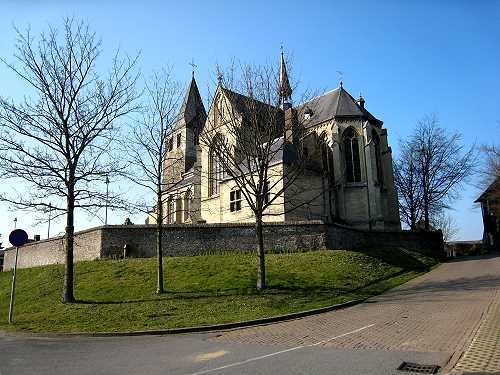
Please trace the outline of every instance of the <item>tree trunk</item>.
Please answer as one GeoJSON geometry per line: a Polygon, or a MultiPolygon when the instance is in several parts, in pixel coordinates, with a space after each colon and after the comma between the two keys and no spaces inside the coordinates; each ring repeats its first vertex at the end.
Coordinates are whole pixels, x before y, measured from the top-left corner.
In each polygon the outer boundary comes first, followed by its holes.
{"type": "Polygon", "coordinates": [[[410,214],[410,227],[412,231],[415,231],[416,229],[416,216],[415,203],[413,198],[411,196],[410,199],[410,208],[409,206],[410,214]]]}
{"type": "Polygon", "coordinates": [[[265,273],[265,255],[264,251],[263,230],[262,215],[256,215],[256,231],[257,247],[257,251],[259,259],[259,263],[257,283],[257,290],[259,291],[264,290],[266,286],[265,273]]]}
{"type": "Polygon", "coordinates": [[[430,227],[429,208],[429,199],[427,189],[424,188],[423,198],[424,202],[423,206],[424,212],[424,226],[426,231],[429,231],[430,227]]]}
{"type": "Polygon", "coordinates": [[[162,196],[161,189],[158,189],[157,196],[157,206],[156,229],[156,242],[157,264],[157,288],[156,293],[160,294],[164,293],[163,274],[163,265],[162,242],[163,228],[162,224],[163,218],[163,213],[162,196]]]}
{"type": "Polygon", "coordinates": [[[67,212],[66,219],[67,219],[65,231],[65,255],[66,255],[64,279],[62,295],[62,303],[75,303],[74,290],[74,207],[75,203],[74,192],[74,183],[70,182],[68,187],[67,204],[67,212]]]}
{"type": "Polygon", "coordinates": [[[424,218],[425,230],[428,231],[430,230],[430,222],[428,206],[427,203],[424,208],[424,218]]]}

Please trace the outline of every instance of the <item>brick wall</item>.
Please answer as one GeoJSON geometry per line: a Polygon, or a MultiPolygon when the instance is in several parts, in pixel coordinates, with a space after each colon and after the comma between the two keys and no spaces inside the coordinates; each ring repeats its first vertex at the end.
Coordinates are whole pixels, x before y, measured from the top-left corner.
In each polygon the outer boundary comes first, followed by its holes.
{"type": "MultiPolygon", "coordinates": [[[[270,223],[264,225],[265,247],[271,251],[285,251],[331,249],[355,249],[379,247],[401,247],[421,252],[428,252],[440,256],[444,255],[441,232],[428,233],[394,232],[368,232],[338,225],[326,225],[319,221],[309,221],[307,222],[270,223]]],[[[217,224],[187,225],[175,224],[173,225],[164,225],[163,246],[163,253],[168,256],[188,256],[225,251],[251,251],[255,249],[255,233],[253,224],[217,224]]],[[[90,260],[107,257],[117,257],[122,255],[125,243],[130,247],[130,256],[149,257],[155,255],[155,227],[151,225],[119,225],[92,228],[75,234],[75,260],[90,260]]],[[[20,268],[39,266],[64,262],[63,237],[31,243],[21,247],[18,264],[20,268]]],[[[10,248],[5,251],[4,271],[11,269],[14,263],[15,249],[10,248]]]]}

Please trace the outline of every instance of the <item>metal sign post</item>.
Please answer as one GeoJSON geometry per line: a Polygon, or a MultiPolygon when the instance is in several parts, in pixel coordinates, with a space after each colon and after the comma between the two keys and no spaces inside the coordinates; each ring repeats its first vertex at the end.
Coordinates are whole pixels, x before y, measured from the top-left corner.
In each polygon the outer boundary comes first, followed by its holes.
{"type": "Polygon", "coordinates": [[[19,251],[19,247],[27,243],[28,241],[28,235],[24,230],[20,229],[16,229],[9,234],[9,240],[12,245],[16,247],[16,252],[12,278],[10,298],[8,321],[10,325],[13,321],[13,316],[15,293],[15,289],[17,268],[19,251]]]}
{"type": "Polygon", "coordinates": [[[11,288],[10,297],[9,310],[8,321],[10,325],[13,321],[13,314],[14,302],[15,294],[16,274],[17,269],[18,257],[19,247],[16,246],[16,250],[15,261],[12,278],[11,288]]]}

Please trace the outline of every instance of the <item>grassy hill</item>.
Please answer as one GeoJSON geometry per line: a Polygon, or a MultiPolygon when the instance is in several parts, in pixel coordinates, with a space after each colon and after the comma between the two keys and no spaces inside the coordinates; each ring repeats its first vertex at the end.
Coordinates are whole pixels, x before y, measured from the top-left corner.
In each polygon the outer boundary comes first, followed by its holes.
{"type": "Polygon", "coordinates": [[[7,325],[8,306],[11,272],[0,273],[0,329],[40,332],[63,332],[119,331],[182,327],[247,320],[301,311],[370,296],[405,282],[423,272],[436,263],[432,259],[397,250],[382,250],[365,253],[339,250],[267,255],[267,277],[269,288],[261,293],[255,292],[257,257],[251,254],[229,254],[191,257],[165,258],[165,283],[167,292],[162,296],[155,295],[155,259],[103,260],[77,263],[75,267],[77,304],[63,305],[60,300],[64,266],[57,265],[18,270],[14,324],[7,325]]]}

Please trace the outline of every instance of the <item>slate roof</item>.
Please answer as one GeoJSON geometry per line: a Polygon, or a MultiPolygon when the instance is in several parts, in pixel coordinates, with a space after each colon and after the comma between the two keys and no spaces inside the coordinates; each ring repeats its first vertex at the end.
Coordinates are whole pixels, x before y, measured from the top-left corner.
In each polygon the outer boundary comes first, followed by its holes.
{"type": "Polygon", "coordinates": [[[298,156],[298,152],[296,146],[291,143],[284,141],[284,137],[280,137],[274,140],[269,153],[273,156],[270,163],[273,164],[277,162],[283,162],[289,164],[297,160],[298,156]]]}
{"type": "Polygon", "coordinates": [[[489,198],[493,196],[493,198],[500,198],[500,177],[497,177],[480,196],[476,199],[474,203],[485,201],[489,198]]]}
{"type": "Polygon", "coordinates": [[[175,191],[186,186],[192,185],[194,182],[194,178],[193,169],[190,169],[189,171],[185,173],[182,179],[178,183],[174,184],[166,189],[167,194],[168,193],[174,191],[175,191]]]}
{"type": "Polygon", "coordinates": [[[280,97],[283,99],[290,99],[290,98],[292,94],[292,89],[290,84],[286,67],[286,64],[284,58],[284,54],[282,50],[281,55],[280,74],[279,89],[280,97]]]}
{"type": "Polygon", "coordinates": [[[179,111],[178,119],[175,128],[188,124],[199,115],[206,117],[206,112],[195,78],[193,76],[188,88],[181,107],[179,111]],[[184,123],[181,121],[184,120],[184,123]]]}
{"type": "MultiPolygon", "coordinates": [[[[274,112],[280,116],[284,116],[283,110],[281,108],[273,106],[253,98],[244,95],[228,89],[220,87],[221,89],[234,107],[244,118],[246,113],[270,113],[274,112]]],[[[269,115],[263,115],[268,119],[269,119],[269,115]]]]}
{"type": "Polygon", "coordinates": [[[341,85],[339,88],[332,90],[301,105],[297,109],[299,113],[304,113],[307,108],[312,109],[312,115],[309,120],[304,121],[307,128],[334,118],[360,118],[365,119],[374,125],[381,127],[383,122],[374,117],[369,111],[359,105],[355,99],[341,85]]]}
{"type": "MultiPolygon", "coordinates": [[[[280,163],[290,164],[297,160],[298,156],[298,152],[296,146],[289,142],[285,142],[284,137],[280,137],[275,139],[274,138],[269,154],[271,158],[269,162],[269,167],[280,163]]],[[[242,163],[239,167],[241,171],[245,173],[249,172],[248,164],[242,163]]],[[[226,172],[223,177],[223,180],[230,180],[233,178],[226,172]]]]}

